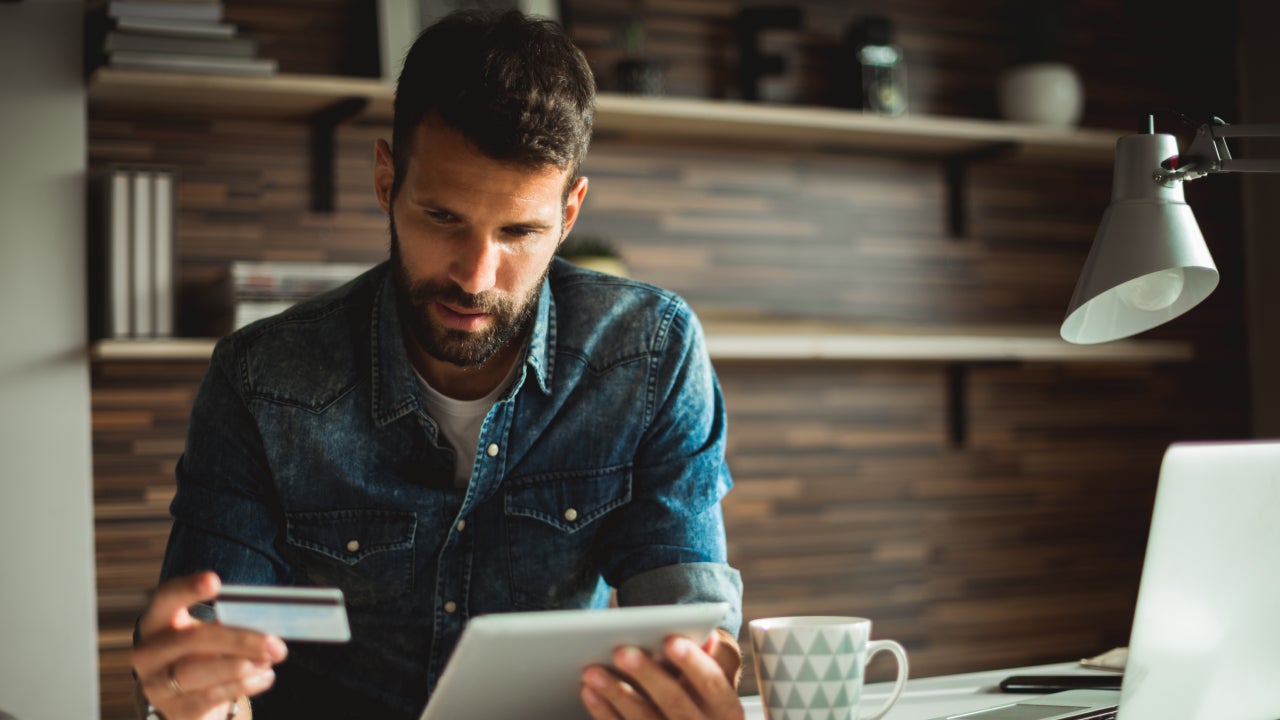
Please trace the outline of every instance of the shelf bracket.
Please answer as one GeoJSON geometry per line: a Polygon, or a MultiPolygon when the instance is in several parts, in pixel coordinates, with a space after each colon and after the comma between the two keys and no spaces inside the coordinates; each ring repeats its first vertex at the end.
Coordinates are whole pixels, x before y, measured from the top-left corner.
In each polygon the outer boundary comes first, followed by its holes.
{"type": "Polygon", "coordinates": [[[946,403],[947,433],[950,446],[954,449],[962,449],[968,441],[970,424],[969,399],[969,372],[975,365],[988,368],[1002,366],[1017,366],[1019,361],[1009,361],[995,360],[987,361],[954,362],[946,364],[946,403]]]}
{"type": "Polygon", "coordinates": [[[961,239],[968,236],[968,212],[967,181],[968,167],[971,163],[991,159],[1012,153],[1018,147],[1014,142],[997,142],[947,156],[944,160],[947,190],[948,235],[954,239],[961,239]]]}
{"type": "Polygon", "coordinates": [[[965,446],[968,433],[967,380],[968,372],[968,365],[964,363],[951,363],[946,368],[946,384],[948,437],[951,447],[959,449],[965,446]]]}
{"type": "Polygon", "coordinates": [[[335,136],[337,126],[362,112],[370,102],[368,97],[353,96],[339,100],[312,115],[309,121],[311,126],[310,135],[311,184],[310,191],[311,209],[316,212],[332,212],[336,209],[335,194],[335,136]]]}

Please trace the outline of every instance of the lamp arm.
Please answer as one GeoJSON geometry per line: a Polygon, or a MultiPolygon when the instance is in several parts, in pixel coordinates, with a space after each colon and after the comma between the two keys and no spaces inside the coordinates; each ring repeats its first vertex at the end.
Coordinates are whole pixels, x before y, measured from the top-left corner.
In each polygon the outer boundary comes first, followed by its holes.
{"type": "Polygon", "coordinates": [[[1238,172],[1252,172],[1269,173],[1280,172],[1280,158],[1250,159],[1233,158],[1227,145],[1226,138],[1280,138],[1280,124],[1252,124],[1230,125],[1218,120],[1200,126],[1186,153],[1167,160],[1156,174],[1159,179],[1165,182],[1176,180],[1191,180],[1213,173],[1238,172]]]}

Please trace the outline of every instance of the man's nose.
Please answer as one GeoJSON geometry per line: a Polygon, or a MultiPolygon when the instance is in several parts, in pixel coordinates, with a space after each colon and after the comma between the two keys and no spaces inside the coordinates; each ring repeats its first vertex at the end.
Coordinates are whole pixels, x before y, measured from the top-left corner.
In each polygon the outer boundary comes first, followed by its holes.
{"type": "Polygon", "coordinates": [[[474,236],[466,239],[461,250],[455,257],[451,271],[451,279],[464,291],[471,294],[479,294],[493,288],[496,283],[496,275],[500,260],[500,248],[492,239],[481,236],[474,236]]]}

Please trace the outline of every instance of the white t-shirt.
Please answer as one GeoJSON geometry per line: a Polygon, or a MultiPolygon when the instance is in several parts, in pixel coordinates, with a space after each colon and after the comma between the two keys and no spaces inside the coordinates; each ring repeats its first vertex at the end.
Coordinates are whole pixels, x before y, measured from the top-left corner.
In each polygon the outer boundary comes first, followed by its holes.
{"type": "Polygon", "coordinates": [[[488,412],[510,385],[520,364],[516,362],[512,366],[507,375],[488,395],[475,400],[458,400],[447,396],[432,387],[415,369],[415,373],[422,391],[428,413],[436,422],[444,436],[455,450],[457,457],[454,476],[455,487],[464,488],[468,485],[473,470],[481,429],[488,412]]]}

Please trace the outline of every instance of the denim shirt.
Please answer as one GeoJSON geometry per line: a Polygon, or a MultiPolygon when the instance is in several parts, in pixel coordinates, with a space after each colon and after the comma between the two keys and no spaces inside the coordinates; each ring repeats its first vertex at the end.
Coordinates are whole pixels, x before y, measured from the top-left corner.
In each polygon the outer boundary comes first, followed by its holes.
{"type": "Polygon", "coordinates": [[[336,586],[344,590],[352,631],[350,644],[293,643],[273,689],[253,701],[255,717],[417,718],[469,617],[492,612],[605,606],[614,587],[619,605],[728,600],[735,610],[722,626],[736,636],[740,622],[740,576],[727,564],[720,500],[732,485],[724,458],[725,411],[697,318],[681,298],[646,284],[585,271],[556,259],[542,288],[536,318],[514,381],[484,419],[469,487],[453,487],[454,452],[427,413],[406,351],[388,264],[382,264],[341,288],[220,340],[193,406],[185,452],[178,464],[172,528],[161,577],[212,568],[227,583],[336,586]]]}

